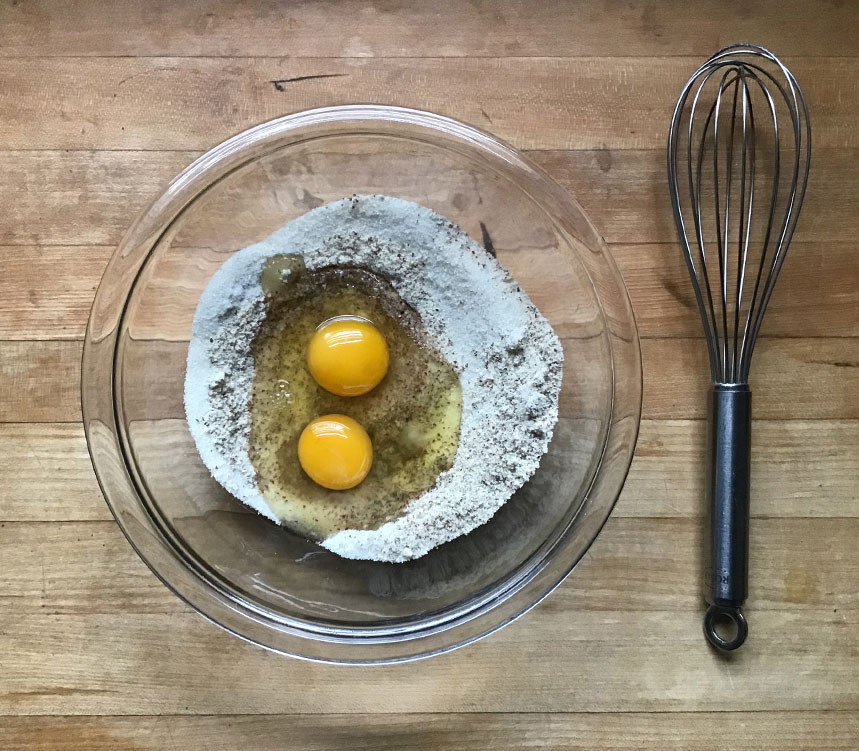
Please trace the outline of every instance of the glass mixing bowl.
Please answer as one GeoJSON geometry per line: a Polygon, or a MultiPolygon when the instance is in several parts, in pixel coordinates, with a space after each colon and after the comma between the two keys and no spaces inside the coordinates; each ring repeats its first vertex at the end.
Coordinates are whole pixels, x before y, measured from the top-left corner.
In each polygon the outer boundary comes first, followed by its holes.
{"type": "MultiPolygon", "coordinates": [[[[361,663],[396,662],[443,652],[488,634],[530,609],[563,580],[588,549],[609,515],[627,474],[640,421],[641,369],[637,331],[625,287],[601,239],[576,202],[515,149],[482,132],[451,119],[419,111],[377,106],[347,106],[301,112],[255,127],[214,148],[183,171],[133,225],[109,263],[95,297],[85,341],[82,370],[83,417],[93,464],[109,507],[134,548],[163,582],[204,616],[245,639],[283,653],[322,661],[361,663]],[[565,361],[559,423],[538,471],[487,524],[415,561],[399,564],[345,560],[271,522],[239,503],[213,480],[197,454],[184,417],[183,386],[189,334],[197,300],[213,273],[230,255],[318,205],[354,194],[383,194],[415,201],[450,219],[494,252],[549,320],[563,342],[565,361]]],[[[481,316],[477,300],[468,315],[481,316]]]]}

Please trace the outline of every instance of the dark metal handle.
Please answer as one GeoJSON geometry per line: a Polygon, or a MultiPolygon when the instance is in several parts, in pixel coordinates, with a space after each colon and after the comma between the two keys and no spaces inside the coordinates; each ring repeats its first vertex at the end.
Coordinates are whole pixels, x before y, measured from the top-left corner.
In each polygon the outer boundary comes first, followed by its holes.
{"type": "Polygon", "coordinates": [[[748,385],[716,384],[711,394],[709,494],[710,530],[706,599],[710,606],[705,617],[704,626],[705,635],[711,644],[721,650],[730,651],[742,645],[747,635],[747,624],[741,608],[747,596],[748,580],[748,549],[751,425],[751,392],[748,385]],[[730,635],[719,634],[720,622],[733,622],[735,633],[730,635]]]}

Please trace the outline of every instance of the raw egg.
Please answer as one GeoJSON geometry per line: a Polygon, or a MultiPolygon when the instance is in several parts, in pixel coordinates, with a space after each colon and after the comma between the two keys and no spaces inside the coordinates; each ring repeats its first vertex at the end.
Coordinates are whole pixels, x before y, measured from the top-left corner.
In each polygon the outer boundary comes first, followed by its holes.
{"type": "Polygon", "coordinates": [[[313,420],[304,429],[299,438],[297,450],[301,467],[315,483],[332,490],[345,490],[355,487],[363,481],[372,466],[373,452],[371,440],[362,426],[352,418],[338,414],[329,414],[313,420]]]}
{"type": "Polygon", "coordinates": [[[389,363],[388,345],[385,338],[372,322],[357,316],[338,316],[322,323],[312,337],[307,350],[307,363],[310,371],[317,383],[328,391],[339,396],[354,397],[363,395],[374,389],[384,379],[389,363]]]}
{"type": "Polygon", "coordinates": [[[462,404],[462,390],[457,371],[437,353],[416,312],[405,303],[388,281],[363,269],[345,268],[306,269],[299,256],[275,254],[262,272],[269,295],[267,316],[251,346],[254,366],[249,453],[261,492],[275,515],[295,532],[319,541],[343,529],[374,529],[402,513],[408,503],[435,485],[440,474],[451,467],[457,451],[462,404]],[[388,353],[387,370],[371,391],[361,396],[342,396],[321,387],[308,366],[310,344],[328,324],[344,322],[353,331],[357,321],[368,335],[367,341],[385,342],[380,350],[388,353]],[[297,460],[299,438],[308,424],[325,415],[348,415],[372,437],[372,468],[362,482],[346,490],[333,489],[317,481],[309,457],[304,464],[297,460]]]}

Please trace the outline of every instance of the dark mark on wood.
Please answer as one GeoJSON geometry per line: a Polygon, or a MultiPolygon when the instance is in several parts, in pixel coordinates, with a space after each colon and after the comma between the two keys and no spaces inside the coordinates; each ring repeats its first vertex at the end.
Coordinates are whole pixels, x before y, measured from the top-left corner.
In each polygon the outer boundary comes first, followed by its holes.
{"type": "Polygon", "coordinates": [[[115,691],[106,689],[92,689],[80,687],[57,687],[51,689],[8,692],[0,695],[3,699],[12,699],[12,700],[43,696],[63,696],[86,695],[101,695],[115,693],[115,691]]]}
{"type": "Polygon", "coordinates": [[[859,361],[840,360],[832,361],[817,359],[809,359],[807,362],[811,364],[841,368],[859,368],[859,361]]]}
{"type": "Polygon", "coordinates": [[[141,71],[127,76],[122,79],[117,83],[116,88],[117,89],[129,82],[137,78],[161,72],[173,72],[177,70],[177,66],[167,66],[165,67],[157,67],[153,69],[141,71]]]}
{"type": "Polygon", "coordinates": [[[496,252],[490,235],[485,224],[482,222],[480,222],[480,226],[482,235],[482,241],[484,246],[486,250],[491,256],[496,257],[496,252]]]}
{"type": "Polygon", "coordinates": [[[487,113],[483,107],[480,107],[480,111],[481,113],[485,118],[488,122],[489,124],[493,124],[493,120],[492,119],[487,113]]]}
{"type": "Polygon", "coordinates": [[[289,78],[272,80],[270,82],[278,92],[285,92],[285,84],[317,79],[322,79],[347,76],[349,74],[343,73],[333,73],[331,74],[318,74],[299,76],[289,78]]]}
{"type": "Polygon", "coordinates": [[[602,148],[596,152],[596,161],[597,165],[602,172],[607,172],[611,170],[613,160],[611,151],[606,146],[606,144],[602,144],[602,148]]]}
{"type": "Polygon", "coordinates": [[[690,309],[696,309],[696,304],[692,294],[692,289],[690,285],[686,284],[678,284],[674,279],[664,278],[662,282],[665,289],[673,298],[685,308],[690,309]]]}

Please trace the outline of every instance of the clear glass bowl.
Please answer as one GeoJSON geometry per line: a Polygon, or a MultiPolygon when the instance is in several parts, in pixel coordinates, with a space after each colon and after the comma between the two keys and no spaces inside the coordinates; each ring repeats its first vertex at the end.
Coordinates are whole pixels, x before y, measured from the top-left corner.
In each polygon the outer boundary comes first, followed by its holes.
{"type": "MultiPolygon", "coordinates": [[[[107,267],[93,304],[83,355],[82,404],[89,451],[106,500],[129,541],[150,567],[176,594],[210,620],[248,640],[280,652],[315,660],[357,663],[397,662],[444,652],[492,632],[531,608],[563,580],[595,539],[620,493],[634,449],[640,416],[641,370],[637,331],[625,287],[601,239],[576,202],[512,147],[455,120],[419,111],[377,106],[348,106],[305,111],[254,127],[214,148],[182,172],[132,226],[107,267]],[[184,418],[183,385],[188,338],[197,299],[215,270],[232,254],[320,204],[354,194],[375,194],[407,198],[441,213],[494,251],[552,324],[564,343],[565,365],[559,420],[551,446],[535,476],[484,526],[409,563],[391,564],[345,560],[253,513],[225,492],[211,477],[198,456],[184,418]]],[[[481,316],[478,300],[469,315],[481,316]]]]}

